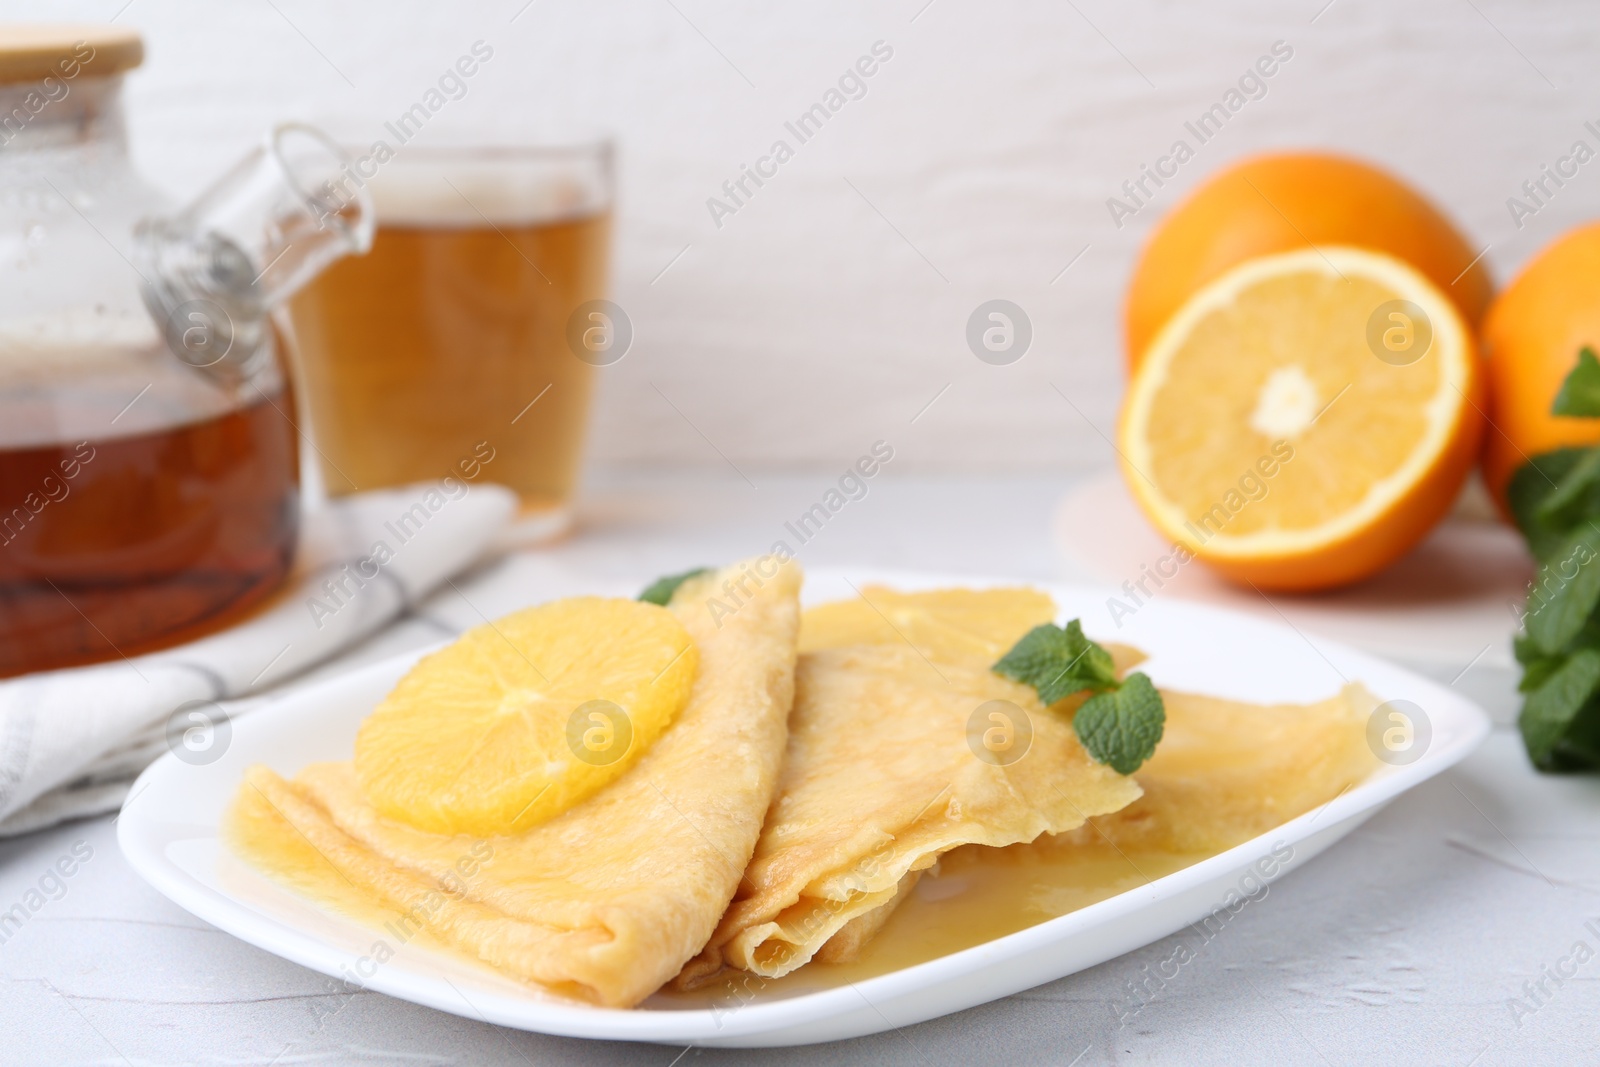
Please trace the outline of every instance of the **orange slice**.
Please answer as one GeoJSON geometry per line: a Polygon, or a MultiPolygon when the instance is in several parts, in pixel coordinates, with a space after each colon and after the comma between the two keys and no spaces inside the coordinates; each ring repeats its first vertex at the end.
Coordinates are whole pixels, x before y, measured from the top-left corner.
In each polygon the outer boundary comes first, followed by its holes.
{"type": "Polygon", "coordinates": [[[1412,548],[1449,509],[1473,463],[1482,430],[1480,369],[1470,333],[1453,303],[1424,275],[1396,258],[1361,249],[1331,246],[1265,256],[1238,265],[1192,296],[1156,336],[1129,387],[1119,433],[1125,477],[1142,509],[1162,533],[1223,574],[1265,589],[1311,590],[1349,583],[1375,573],[1412,548]]]}
{"type": "Polygon", "coordinates": [[[385,816],[434,833],[485,836],[520,832],[558,816],[621,776],[669,726],[690,697],[698,666],[698,648],[670,610],[637,601],[586,596],[548,602],[472,629],[452,644],[419,660],[360,727],[355,744],[355,771],[368,800],[385,816]]]}

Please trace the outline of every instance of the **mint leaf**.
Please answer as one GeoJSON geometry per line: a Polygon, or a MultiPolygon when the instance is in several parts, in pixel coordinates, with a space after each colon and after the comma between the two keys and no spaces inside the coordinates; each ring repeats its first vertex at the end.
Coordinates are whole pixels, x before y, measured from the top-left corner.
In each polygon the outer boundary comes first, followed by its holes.
{"type": "Polygon", "coordinates": [[[1523,668],[1523,675],[1518,686],[1518,692],[1527,693],[1536,690],[1565,662],[1566,657],[1562,655],[1549,655],[1543,652],[1531,638],[1525,635],[1518,635],[1513,637],[1513,650],[1516,660],[1523,668]]]}
{"type": "Polygon", "coordinates": [[[1151,756],[1164,731],[1165,713],[1163,700],[1146,674],[1135,672],[1119,683],[1110,653],[1084,635],[1080,620],[1073,619],[1063,628],[1048,623],[1029,630],[991,669],[1000,675],[1033,687],[1047,706],[1065,697],[1085,690],[1094,692],[1078,709],[1073,720],[1075,733],[1093,759],[1127,776],[1151,756]]]}
{"type": "Polygon", "coordinates": [[[1085,636],[1079,620],[1073,619],[1064,629],[1049,623],[1035,627],[1022,637],[991,669],[998,674],[1034,688],[1043,704],[1049,705],[1069,695],[1085,690],[1113,689],[1118,685],[1111,655],[1085,636]]]}
{"type": "Polygon", "coordinates": [[[1559,771],[1583,770],[1600,768],[1600,708],[1595,698],[1591,698],[1567,727],[1551,752],[1549,769],[1559,771]]]}
{"type": "Polygon", "coordinates": [[[1600,686],[1600,651],[1584,647],[1575,652],[1526,697],[1518,722],[1530,759],[1540,769],[1547,770],[1586,765],[1582,749],[1590,747],[1584,740],[1594,738],[1597,732],[1594,721],[1584,722],[1578,751],[1567,750],[1558,754],[1564,738],[1584,711],[1588,720],[1598,718],[1593,699],[1600,686]]]}
{"type": "Polygon", "coordinates": [[[1537,504],[1536,515],[1539,520],[1556,528],[1567,528],[1595,512],[1592,503],[1596,489],[1600,484],[1600,449],[1586,448],[1570,470],[1561,477],[1552,490],[1537,504]]]}
{"type": "Polygon", "coordinates": [[[1132,774],[1152,755],[1164,732],[1165,712],[1161,696],[1147,676],[1141,672],[1128,675],[1119,688],[1092,696],[1078,709],[1073,723],[1075,732],[1089,754],[1097,761],[1124,775],[1132,774]]]}
{"type": "Polygon", "coordinates": [[[1565,380],[1552,405],[1551,413],[1560,416],[1589,417],[1600,417],[1600,362],[1592,348],[1585,346],[1579,352],[1577,364],[1565,380]]]}
{"type": "Polygon", "coordinates": [[[1600,516],[1600,472],[1590,473],[1596,448],[1564,448],[1535,456],[1516,471],[1508,483],[1506,493],[1510,511],[1536,559],[1543,560],[1560,550],[1561,544],[1586,517],[1600,516]]]}
{"type": "Polygon", "coordinates": [[[1572,536],[1538,567],[1524,622],[1528,636],[1547,654],[1556,654],[1566,650],[1584,627],[1600,600],[1600,531],[1590,524],[1572,536]]]}
{"type": "Polygon", "coordinates": [[[699,567],[678,574],[661,577],[647,587],[638,595],[637,600],[663,606],[667,605],[678,588],[685,582],[695,577],[709,572],[711,568],[699,567]]]}

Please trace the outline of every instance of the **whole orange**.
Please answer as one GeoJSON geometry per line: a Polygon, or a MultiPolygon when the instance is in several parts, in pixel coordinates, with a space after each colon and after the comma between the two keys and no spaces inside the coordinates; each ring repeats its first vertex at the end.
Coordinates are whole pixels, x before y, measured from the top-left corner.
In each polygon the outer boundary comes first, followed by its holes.
{"type": "Polygon", "coordinates": [[[1245,160],[1210,178],[1169,213],[1149,236],[1135,269],[1125,303],[1125,344],[1129,366],[1133,368],[1165,322],[1195,292],[1239,263],[1262,255],[1299,250],[1311,245],[1342,245],[1378,251],[1410,263],[1451,299],[1470,328],[1476,330],[1492,295],[1492,281],[1477,252],[1438,209],[1419,193],[1384,170],[1351,158],[1326,153],[1300,152],[1263,155],[1245,160]]]}
{"type": "Polygon", "coordinates": [[[1486,484],[1504,509],[1504,490],[1512,474],[1532,456],[1560,447],[1600,443],[1600,420],[1551,415],[1553,400],[1585,344],[1600,349],[1600,222],[1571,231],[1537,254],[1492,304],[1484,321],[1482,343],[1487,359],[1490,428],[1485,436],[1481,463],[1486,484]]]}

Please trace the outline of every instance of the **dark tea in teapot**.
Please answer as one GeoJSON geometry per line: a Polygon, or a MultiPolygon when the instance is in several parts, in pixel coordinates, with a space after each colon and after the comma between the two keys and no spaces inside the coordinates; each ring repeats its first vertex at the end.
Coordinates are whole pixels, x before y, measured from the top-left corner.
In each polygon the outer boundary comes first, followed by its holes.
{"type": "Polygon", "coordinates": [[[27,445],[5,440],[7,427],[0,429],[0,677],[135,654],[199,634],[247,611],[278,586],[291,565],[298,526],[296,435],[287,417],[290,399],[283,392],[203,420],[118,436],[86,437],[80,441],[27,445]]]}

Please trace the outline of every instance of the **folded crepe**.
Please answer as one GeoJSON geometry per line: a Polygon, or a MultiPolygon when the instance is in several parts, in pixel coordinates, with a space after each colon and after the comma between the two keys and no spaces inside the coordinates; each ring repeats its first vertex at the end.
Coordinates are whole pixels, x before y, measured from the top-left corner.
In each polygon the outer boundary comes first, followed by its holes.
{"type": "MultiPolygon", "coordinates": [[[[1088,817],[1120,810],[1141,795],[1137,783],[1093,761],[1074,736],[1069,715],[1042,707],[1034,690],[992,673],[989,666],[1029,629],[1054,615],[1050,598],[1032,591],[1006,590],[958,598],[956,590],[907,595],[869,587],[860,601],[823,606],[806,613],[787,751],[776,797],[739,892],[702,953],[687,966],[674,985],[693,989],[729,965],[767,977],[779,977],[814,959],[847,959],[877,931],[926,870],[950,849],[969,844],[1004,846],[1080,827],[1088,817]],[[981,737],[990,727],[1032,734],[1019,758],[985,758],[981,737]],[[995,598],[1009,596],[1023,610],[990,612],[995,598]],[[834,640],[855,642],[836,647],[818,647],[834,640]],[[994,700],[1003,719],[990,719],[994,700]]],[[[1119,669],[1131,659],[1124,649],[1119,669]]]]}
{"type": "Polygon", "coordinates": [[[609,1006],[634,1006],[672,977],[705,943],[730,900],[751,855],[777,779],[793,692],[801,576],[799,565],[765,557],[681,584],[669,604],[698,647],[699,669],[688,703],[637,763],[615,781],[552,820],[523,833],[486,839],[425,832],[378,814],[364,797],[350,762],[309,765],[290,783],[264,767],[251,768],[232,817],[232,839],[246,856],[270,854],[274,839],[301,838],[344,880],[403,918],[384,927],[394,934],[419,929],[512,975],[565,994],[609,1006]],[[727,578],[744,591],[730,612],[723,584],[727,578]]]}
{"type": "Polygon", "coordinates": [[[1049,848],[1108,844],[1126,853],[1209,854],[1233,847],[1320,806],[1365,780],[1379,765],[1366,740],[1366,724],[1379,699],[1355,682],[1330,698],[1309,704],[1257,705],[1208,696],[1163,690],[1166,726],[1156,753],[1134,774],[1145,793],[1119,812],[1094,818],[1084,826],[1049,843],[1049,848]]]}

